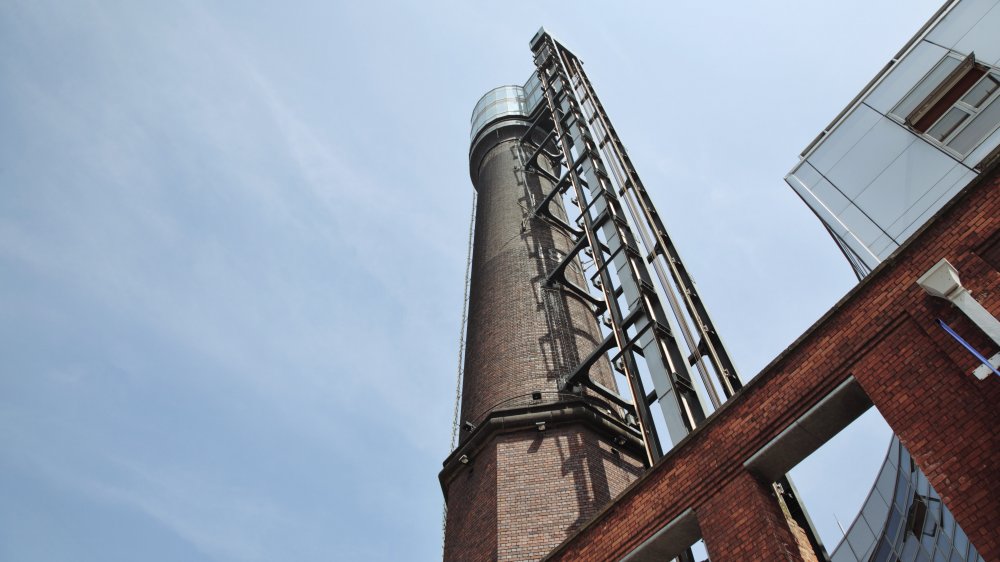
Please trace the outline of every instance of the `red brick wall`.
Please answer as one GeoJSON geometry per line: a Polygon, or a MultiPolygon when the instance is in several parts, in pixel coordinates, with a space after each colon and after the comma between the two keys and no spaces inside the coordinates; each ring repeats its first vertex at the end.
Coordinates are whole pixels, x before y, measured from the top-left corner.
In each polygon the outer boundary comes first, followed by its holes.
{"type": "Polygon", "coordinates": [[[611,446],[592,432],[575,425],[547,431],[509,434],[498,439],[498,530],[500,549],[498,560],[538,560],[569,536],[630,484],[644,471],[642,464],[631,456],[612,453],[611,446]]]}
{"type": "MultiPolygon", "coordinates": [[[[473,174],[479,195],[471,283],[467,346],[462,401],[462,420],[481,426],[489,414],[522,406],[539,406],[581,397],[559,395],[560,378],[569,374],[603,339],[593,314],[586,305],[556,287],[544,287],[546,276],[556,265],[571,246],[571,238],[532,214],[536,205],[552,187],[550,182],[520,169],[516,140],[500,140],[473,156],[473,174]],[[532,399],[533,392],[542,392],[541,400],[532,399]]],[[[489,436],[478,450],[469,454],[470,463],[454,474],[448,469],[441,475],[448,502],[445,559],[459,561],[498,560],[539,560],[640,475],[642,463],[623,450],[618,456],[612,454],[608,439],[581,423],[538,430],[533,427],[489,436]]],[[[608,388],[617,388],[608,361],[601,361],[592,368],[591,377],[608,388]]],[[[578,267],[571,267],[567,276],[581,286],[585,283],[578,267]]],[[[524,131],[511,127],[500,134],[514,139],[524,131]]],[[[473,442],[472,433],[463,432],[461,445],[473,442]]],[[[558,205],[552,206],[557,215],[565,215],[558,205]]]]}
{"type": "Polygon", "coordinates": [[[497,489],[497,467],[495,447],[488,447],[481,450],[470,463],[468,467],[460,471],[449,483],[449,500],[447,504],[446,535],[445,539],[444,560],[479,562],[493,561],[497,559],[496,505],[497,489]]]}
{"type": "Polygon", "coordinates": [[[503,561],[538,560],[568,537],[638,477],[644,469],[640,461],[625,452],[614,452],[607,439],[580,425],[549,427],[544,431],[531,430],[500,434],[476,454],[467,467],[457,473],[449,484],[448,531],[446,535],[445,559],[460,561],[496,560],[503,561]]]}
{"type": "Polygon", "coordinates": [[[927,296],[914,281],[944,256],[958,269],[966,287],[992,313],[1000,316],[1000,274],[977,254],[1000,229],[1000,177],[995,172],[969,189],[893,258],[877,270],[704,424],[578,533],[550,555],[552,560],[618,560],[686,509],[693,508],[701,521],[704,538],[713,560],[798,559],[787,528],[759,528],[777,521],[762,483],[755,482],[742,463],[852,374],[904,443],[985,560],[1000,560],[1000,471],[1000,380],[995,376],[981,382],[968,375],[976,362],[933,322],[942,317],[979,349],[994,353],[996,347],[947,302],[927,296]],[[754,512],[764,521],[754,523],[754,512]],[[788,551],[788,557],[770,557],[788,551]]]}
{"type": "Polygon", "coordinates": [[[710,558],[714,560],[754,560],[811,562],[817,559],[809,550],[808,539],[787,513],[781,510],[770,485],[759,482],[747,473],[742,472],[726,483],[724,488],[698,509],[699,524],[705,537],[710,558]]]}
{"type": "MultiPolygon", "coordinates": [[[[516,140],[496,143],[484,156],[476,174],[478,201],[470,292],[467,347],[462,402],[462,419],[478,424],[490,411],[531,403],[531,392],[543,390],[550,401],[558,390],[560,377],[568,375],[603,339],[593,316],[587,306],[560,289],[543,287],[546,276],[559,263],[553,249],[565,254],[574,243],[569,236],[533,215],[534,208],[552,188],[551,182],[520,169],[516,140]]],[[[592,371],[595,380],[611,388],[616,386],[607,361],[598,363],[592,371]]],[[[577,268],[571,268],[569,274],[580,286],[586,283],[577,268]]],[[[552,208],[558,211],[563,208],[555,203],[552,208]]],[[[519,135],[524,131],[516,128],[512,131],[519,135]]]]}

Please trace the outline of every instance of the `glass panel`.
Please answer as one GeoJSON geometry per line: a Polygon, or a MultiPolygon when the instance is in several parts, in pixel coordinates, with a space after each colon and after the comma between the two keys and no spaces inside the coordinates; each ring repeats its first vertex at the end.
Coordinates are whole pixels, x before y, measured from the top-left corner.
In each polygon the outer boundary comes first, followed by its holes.
{"type": "Polygon", "coordinates": [[[967,551],[969,544],[969,542],[964,532],[960,526],[956,525],[955,540],[955,547],[962,556],[964,557],[967,551]]]}
{"type": "Polygon", "coordinates": [[[949,510],[945,510],[943,515],[944,517],[944,521],[943,526],[946,532],[949,536],[953,537],[955,533],[955,528],[956,526],[955,521],[949,510]]]}
{"type": "Polygon", "coordinates": [[[838,125],[834,131],[827,135],[808,158],[811,165],[815,166],[817,170],[828,171],[840,161],[852,148],[858,142],[867,134],[878,121],[882,119],[882,115],[865,105],[860,105],[838,125]]]}
{"type": "MultiPolygon", "coordinates": [[[[974,29],[995,4],[987,2],[958,2],[939,23],[931,29],[928,35],[928,40],[948,48],[952,48],[969,33],[970,29],[974,29]]],[[[982,43],[974,43],[978,45],[982,43]]]]}
{"type": "Polygon", "coordinates": [[[958,59],[950,57],[945,57],[900,103],[891,113],[905,119],[931,92],[936,87],[961,63],[958,59]]]}
{"type": "Polygon", "coordinates": [[[857,559],[848,545],[845,544],[836,550],[831,558],[831,562],[858,562],[858,559],[857,559]]]}
{"type": "Polygon", "coordinates": [[[475,106],[471,121],[472,125],[471,132],[474,137],[489,123],[499,118],[511,115],[526,115],[523,89],[517,86],[505,86],[497,88],[486,93],[475,106]]]}
{"type": "Polygon", "coordinates": [[[852,550],[859,555],[863,554],[870,550],[877,538],[868,527],[863,518],[859,518],[851,528],[848,533],[847,538],[852,550]]]}
{"type": "Polygon", "coordinates": [[[951,539],[947,534],[943,532],[938,532],[937,545],[938,549],[947,552],[951,547],[951,539]]]}
{"type": "Polygon", "coordinates": [[[916,493],[922,496],[926,496],[928,494],[929,484],[925,476],[922,472],[918,472],[915,479],[916,493]]]}
{"type": "Polygon", "coordinates": [[[969,118],[969,114],[960,109],[953,107],[943,116],[929,129],[927,134],[939,141],[942,141],[967,119],[969,118]]]}
{"type": "Polygon", "coordinates": [[[839,187],[845,196],[852,198],[858,195],[893,163],[914,141],[913,134],[888,118],[880,118],[829,170],[825,170],[812,159],[810,160],[826,177],[831,183],[839,187]]]}
{"type": "MultiPolygon", "coordinates": [[[[954,45],[955,52],[967,53],[975,50],[976,60],[988,61],[995,65],[1000,58],[1000,42],[996,41],[997,33],[1000,28],[1000,9],[996,9],[996,1],[970,2],[979,5],[974,9],[986,11],[985,15],[971,26],[954,45]]],[[[944,18],[946,20],[951,18],[950,11],[944,18]]]]}
{"type": "Polygon", "coordinates": [[[930,536],[932,538],[938,533],[938,524],[933,512],[935,505],[934,503],[929,503],[926,514],[922,531],[926,536],[930,536]]]}
{"type": "Polygon", "coordinates": [[[793,175],[803,184],[807,187],[811,187],[820,181],[821,177],[820,173],[807,161],[806,161],[801,164],[793,171],[793,175]]]}
{"type": "MultiPolygon", "coordinates": [[[[910,211],[923,195],[933,190],[936,185],[955,165],[955,160],[928,142],[913,142],[869,184],[862,193],[855,198],[856,204],[877,224],[885,229],[910,211]]],[[[877,242],[873,242],[870,247],[877,251],[877,242]]]]}
{"type": "MultiPolygon", "coordinates": [[[[827,180],[821,179],[813,185],[811,189],[815,195],[832,213],[837,214],[845,210],[850,204],[849,200],[827,180]]],[[[803,168],[809,167],[805,165],[803,168]]]]}
{"type": "MultiPolygon", "coordinates": [[[[928,552],[932,552],[934,550],[935,538],[934,527],[931,528],[930,532],[928,532],[926,523],[925,525],[921,539],[921,543],[928,552]]],[[[931,523],[932,527],[935,524],[931,523]]]]}
{"type": "Polygon", "coordinates": [[[969,123],[966,127],[955,136],[947,145],[960,153],[964,154],[968,152],[973,148],[990,133],[991,133],[1000,121],[1000,105],[996,98],[973,119],[969,123]]]}
{"type": "Polygon", "coordinates": [[[906,472],[900,471],[898,476],[894,502],[901,507],[907,505],[907,499],[906,492],[908,480],[906,472]]]}
{"type": "Polygon", "coordinates": [[[893,501],[893,490],[895,470],[887,466],[879,475],[876,484],[876,489],[885,501],[887,504],[893,501]]]}
{"type": "Polygon", "coordinates": [[[889,543],[884,540],[883,539],[879,545],[878,550],[873,559],[873,562],[887,562],[892,553],[891,547],[889,543]]]}
{"type": "MultiPolygon", "coordinates": [[[[894,436],[890,444],[890,448],[887,457],[890,463],[894,466],[898,466],[899,458],[898,460],[900,446],[898,438],[894,436]]],[[[885,499],[890,500],[890,497],[885,499]]]]}
{"type": "Polygon", "coordinates": [[[986,74],[962,99],[963,102],[973,107],[978,108],[1000,85],[1000,81],[992,75],[986,74]]]}
{"type": "Polygon", "coordinates": [[[895,542],[901,518],[899,510],[894,507],[891,512],[889,521],[886,530],[885,535],[890,542],[895,542]]]}
{"type": "Polygon", "coordinates": [[[869,498],[862,509],[863,516],[873,530],[880,530],[884,524],[888,514],[889,508],[885,502],[881,499],[881,495],[876,491],[869,498]]]}
{"type": "Polygon", "coordinates": [[[870,244],[884,233],[860,208],[854,205],[849,205],[844,211],[839,214],[839,218],[855,237],[864,245],[867,252],[870,244]]]}
{"type": "MultiPolygon", "coordinates": [[[[870,561],[871,558],[874,553],[875,549],[877,545],[875,542],[872,542],[868,549],[861,555],[860,554],[859,559],[866,562],[870,561]]],[[[876,541],[878,538],[876,536],[876,541]]]]}

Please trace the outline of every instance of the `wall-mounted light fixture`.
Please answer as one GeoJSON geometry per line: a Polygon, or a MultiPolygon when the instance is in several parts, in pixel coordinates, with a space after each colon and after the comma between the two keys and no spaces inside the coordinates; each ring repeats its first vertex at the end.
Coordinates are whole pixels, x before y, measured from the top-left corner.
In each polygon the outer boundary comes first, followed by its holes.
{"type": "MultiPolygon", "coordinates": [[[[925,290],[930,295],[948,300],[958,308],[977,326],[996,343],[1000,346],[1000,321],[982,306],[962,284],[957,271],[946,259],[941,259],[917,280],[917,284],[925,290]]],[[[983,361],[983,365],[974,371],[974,375],[981,380],[985,379],[991,371],[996,372],[1000,358],[1000,353],[987,360],[983,361]]]]}

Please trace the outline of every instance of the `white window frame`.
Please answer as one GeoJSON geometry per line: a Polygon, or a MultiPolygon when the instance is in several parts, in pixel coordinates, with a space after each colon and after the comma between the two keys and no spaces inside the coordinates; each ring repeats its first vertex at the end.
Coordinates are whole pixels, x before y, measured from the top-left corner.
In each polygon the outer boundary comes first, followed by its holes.
{"type": "MultiPolygon", "coordinates": [[[[896,112],[912,92],[924,86],[924,83],[946,58],[956,59],[964,62],[956,68],[956,72],[967,66],[958,77],[964,76],[973,65],[986,69],[984,73],[962,96],[963,98],[985,80],[991,77],[1000,83],[1000,70],[990,65],[976,62],[973,54],[965,57],[949,52],[936,64],[906,93],[889,113],[890,117],[931,143],[939,147],[959,160],[963,160],[977,148],[986,139],[1000,128],[1000,120],[970,146],[967,152],[960,152],[948,144],[953,141],[983,112],[994,103],[1000,103],[1000,86],[996,89],[976,108],[964,103],[961,98],[945,110],[938,119],[923,131],[915,130],[912,115],[902,116],[896,112]],[[966,119],[939,141],[929,133],[955,108],[970,115],[966,119]]],[[[925,100],[918,104],[912,113],[916,113],[939,102],[933,98],[939,99],[955,85],[947,85],[952,81],[953,75],[949,75],[942,83],[934,87],[925,100]]]]}

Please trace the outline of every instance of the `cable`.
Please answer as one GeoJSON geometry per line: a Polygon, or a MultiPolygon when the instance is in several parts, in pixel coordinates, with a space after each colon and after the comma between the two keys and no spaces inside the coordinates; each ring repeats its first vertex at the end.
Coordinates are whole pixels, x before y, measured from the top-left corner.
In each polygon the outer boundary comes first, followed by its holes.
{"type": "MultiPolygon", "coordinates": [[[[462,392],[463,366],[466,340],[465,336],[468,316],[468,312],[474,231],[476,214],[477,192],[473,191],[472,206],[471,210],[467,248],[467,257],[464,292],[459,334],[456,386],[450,449],[449,452],[454,451],[456,447],[459,427],[459,412],[462,392]]],[[[444,548],[444,540],[447,522],[447,506],[446,502],[443,506],[442,523],[442,551],[444,548]]]]}
{"type": "Polygon", "coordinates": [[[471,210],[467,248],[467,258],[463,302],[460,324],[457,366],[456,386],[450,450],[454,450],[456,446],[459,426],[459,413],[462,389],[463,367],[466,340],[465,335],[468,315],[471,269],[476,211],[477,194],[474,190],[471,210]]]}

